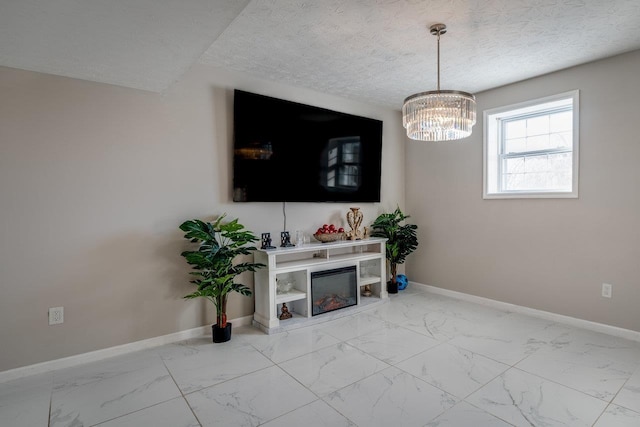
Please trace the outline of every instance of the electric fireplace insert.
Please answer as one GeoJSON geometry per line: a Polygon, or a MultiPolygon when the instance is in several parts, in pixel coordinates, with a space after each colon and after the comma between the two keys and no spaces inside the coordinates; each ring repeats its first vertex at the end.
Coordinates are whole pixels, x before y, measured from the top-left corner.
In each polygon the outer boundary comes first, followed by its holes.
{"type": "Polygon", "coordinates": [[[345,267],[311,273],[312,316],[356,305],[357,303],[357,285],[356,266],[345,267]]]}

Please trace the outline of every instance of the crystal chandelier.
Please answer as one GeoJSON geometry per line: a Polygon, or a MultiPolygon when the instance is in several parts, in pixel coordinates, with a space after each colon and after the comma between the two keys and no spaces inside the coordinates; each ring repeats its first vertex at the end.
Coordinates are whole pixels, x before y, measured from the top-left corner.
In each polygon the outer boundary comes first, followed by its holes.
{"type": "Polygon", "coordinates": [[[407,136],[413,140],[428,141],[445,141],[462,139],[471,135],[473,126],[476,122],[476,105],[474,95],[466,92],[450,90],[440,90],[440,36],[446,32],[446,24],[435,24],[430,27],[431,34],[437,36],[437,57],[438,71],[437,90],[418,93],[407,97],[404,101],[403,110],[403,125],[407,131],[407,136]]]}

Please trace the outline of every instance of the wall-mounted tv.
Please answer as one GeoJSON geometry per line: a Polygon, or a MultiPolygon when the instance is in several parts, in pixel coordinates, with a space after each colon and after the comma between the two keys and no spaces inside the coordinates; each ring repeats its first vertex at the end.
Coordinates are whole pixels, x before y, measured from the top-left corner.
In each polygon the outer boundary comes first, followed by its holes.
{"type": "Polygon", "coordinates": [[[382,132],[382,121],[343,113],[251,93],[235,89],[234,98],[234,136],[233,201],[239,202],[380,202],[382,132]]]}

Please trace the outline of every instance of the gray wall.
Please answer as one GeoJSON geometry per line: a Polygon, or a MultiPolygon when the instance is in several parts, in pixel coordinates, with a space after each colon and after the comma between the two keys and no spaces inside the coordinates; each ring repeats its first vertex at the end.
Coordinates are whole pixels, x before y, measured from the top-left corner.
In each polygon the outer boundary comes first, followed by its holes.
{"type": "MultiPolygon", "coordinates": [[[[237,88],[384,120],[382,203],[360,205],[369,223],[382,211],[404,204],[404,139],[399,112],[297,88],[288,87],[204,66],[196,66],[165,95],[0,67],[0,343],[0,371],[189,329],[214,322],[214,307],[206,301],[186,301],[180,298],[191,290],[187,266],[179,254],[187,244],[177,226],[187,218],[211,218],[227,211],[230,217],[238,217],[250,230],[278,235],[283,226],[282,206],[278,203],[231,203],[232,88],[237,88]],[[65,323],[48,327],[47,309],[64,305],[65,323]]],[[[327,221],[344,224],[349,205],[300,203],[287,205],[288,229],[310,232],[327,221]]],[[[229,303],[229,319],[253,315],[253,299],[234,294],[229,303]]],[[[252,277],[246,277],[246,283],[252,285],[252,277]]]]}
{"type": "Polygon", "coordinates": [[[479,119],[471,138],[455,143],[429,143],[409,141],[406,148],[406,187],[407,211],[419,228],[420,248],[407,261],[408,276],[413,281],[524,306],[640,331],[640,166],[639,108],[640,90],[640,50],[631,53],[573,68],[477,94],[479,119]],[[572,90],[580,89],[580,193],[578,199],[544,199],[482,200],[482,110],[572,90]],[[601,298],[602,282],[613,284],[613,298],[601,298]]]}

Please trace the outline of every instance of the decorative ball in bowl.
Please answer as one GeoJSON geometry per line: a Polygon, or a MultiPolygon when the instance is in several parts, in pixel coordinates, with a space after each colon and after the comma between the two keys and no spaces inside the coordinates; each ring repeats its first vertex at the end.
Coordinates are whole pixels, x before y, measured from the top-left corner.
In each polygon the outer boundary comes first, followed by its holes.
{"type": "Polygon", "coordinates": [[[293,283],[291,282],[284,281],[280,280],[277,280],[277,286],[276,284],[277,292],[278,293],[288,293],[293,287],[293,283]]]}
{"type": "Polygon", "coordinates": [[[319,233],[313,234],[314,238],[319,241],[323,243],[338,241],[343,239],[346,233],[342,233],[338,232],[336,233],[319,233]]]}

